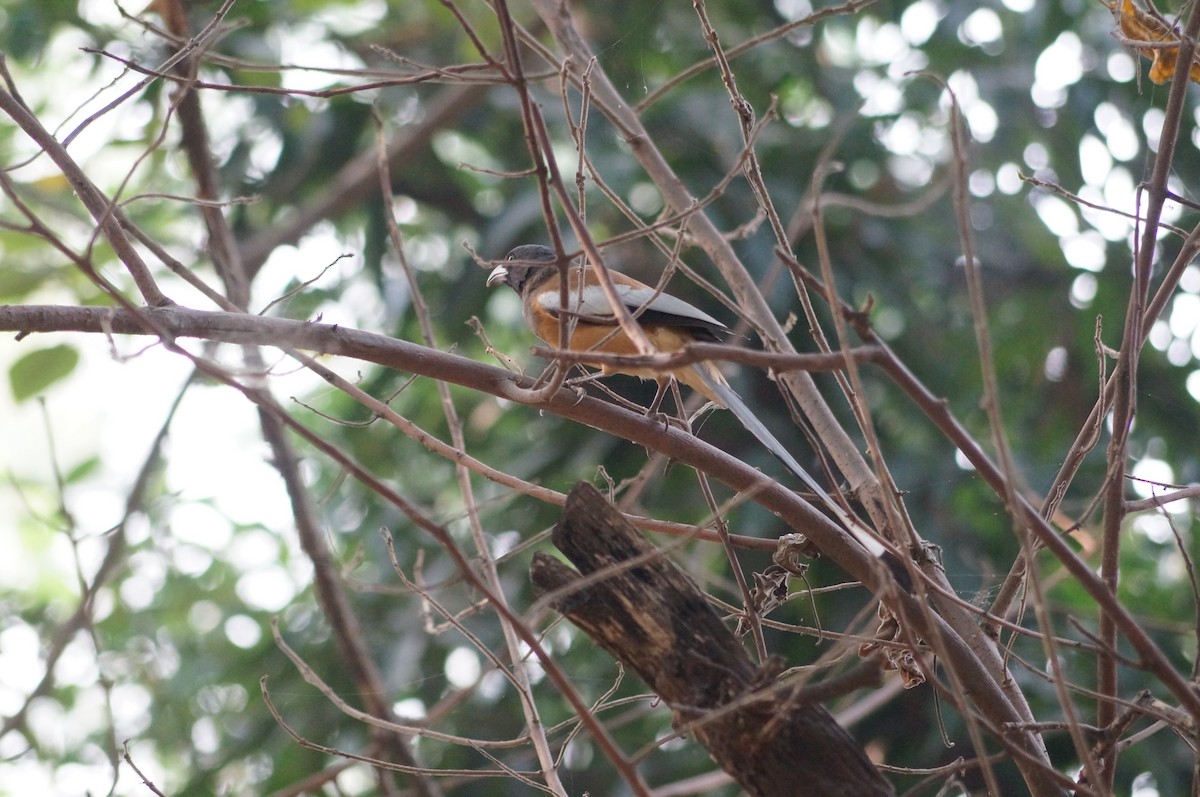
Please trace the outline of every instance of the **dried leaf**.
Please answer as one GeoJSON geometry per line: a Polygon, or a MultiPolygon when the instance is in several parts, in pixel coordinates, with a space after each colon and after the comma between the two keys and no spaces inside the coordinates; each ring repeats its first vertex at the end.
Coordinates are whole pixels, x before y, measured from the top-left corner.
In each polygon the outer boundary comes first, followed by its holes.
{"type": "Polygon", "coordinates": [[[859,647],[858,655],[862,658],[868,658],[878,650],[883,653],[882,669],[899,671],[904,689],[911,689],[924,683],[927,677],[910,650],[889,643],[901,642],[903,637],[898,619],[881,603],[877,609],[881,622],[873,640],[862,643],[859,647]]]}
{"type": "MultiPolygon", "coordinates": [[[[1156,84],[1167,83],[1175,74],[1181,41],[1178,30],[1156,13],[1152,13],[1140,7],[1132,0],[1120,0],[1120,5],[1115,1],[1107,4],[1117,19],[1119,30],[1125,44],[1153,62],[1147,77],[1156,84]],[[1156,46],[1137,46],[1145,44],[1156,46]]],[[[1194,58],[1188,74],[1192,81],[1200,83],[1200,65],[1194,58]]]]}
{"type": "Polygon", "coordinates": [[[773,562],[795,576],[803,578],[809,566],[804,560],[819,557],[820,553],[805,535],[797,533],[791,533],[780,536],[776,549],[772,555],[773,562]]]}

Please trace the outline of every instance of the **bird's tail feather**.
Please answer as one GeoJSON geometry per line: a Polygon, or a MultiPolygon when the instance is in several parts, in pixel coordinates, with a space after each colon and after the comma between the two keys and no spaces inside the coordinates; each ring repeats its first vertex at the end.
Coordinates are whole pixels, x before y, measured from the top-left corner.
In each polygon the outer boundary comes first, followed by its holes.
{"type": "Polygon", "coordinates": [[[709,374],[702,368],[695,369],[706,385],[720,401],[755,438],[796,476],[846,525],[859,542],[877,557],[884,549],[862,527],[862,522],[851,515],[823,489],[820,485],[796,460],[758,418],[735,391],[717,374],[709,374]]]}

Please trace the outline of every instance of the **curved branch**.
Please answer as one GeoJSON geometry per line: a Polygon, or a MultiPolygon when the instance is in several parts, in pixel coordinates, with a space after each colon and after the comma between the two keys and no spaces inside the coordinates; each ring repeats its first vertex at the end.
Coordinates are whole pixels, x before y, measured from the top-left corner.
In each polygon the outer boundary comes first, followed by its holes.
{"type": "MultiPolygon", "coordinates": [[[[562,391],[537,407],[628,440],[704,471],[735,490],[748,492],[753,500],[808,537],[816,547],[882,599],[920,637],[935,646],[939,655],[950,661],[963,680],[966,695],[994,728],[999,729],[1021,721],[1001,688],[970,645],[925,604],[900,587],[889,568],[866,552],[848,533],[800,498],[798,494],[730,455],[678,429],[598,399],[580,398],[572,391],[562,391]]],[[[23,333],[62,331],[129,334],[160,334],[169,346],[175,339],[188,337],[242,344],[256,344],[342,355],[453,383],[520,403],[531,381],[498,368],[382,335],[332,325],[172,307],[129,311],[124,309],[52,306],[0,307],[0,330],[15,330],[23,333]]],[[[1039,759],[1040,753],[1022,733],[1006,740],[1022,760],[1039,759]]],[[[1190,694],[1176,696],[1189,707],[1200,699],[1190,694]]],[[[1110,611],[1125,612],[1106,590],[1110,611]]]]}

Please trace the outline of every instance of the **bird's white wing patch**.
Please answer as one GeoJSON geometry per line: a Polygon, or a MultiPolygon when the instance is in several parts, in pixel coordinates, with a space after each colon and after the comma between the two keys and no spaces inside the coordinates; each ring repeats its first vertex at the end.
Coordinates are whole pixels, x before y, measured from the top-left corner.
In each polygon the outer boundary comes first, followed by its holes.
{"type": "MultiPolygon", "coordinates": [[[[656,293],[654,289],[647,287],[634,287],[618,284],[616,288],[623,302],[631,313],[643,307],[648,310],[703,322],[723,330],[724,324],[686,301],[664,293],[656,293]]],[[[600,318],[612,318],[614,314],[608,299],[600,286],[587,286],[581,291],[570,296],[571,310],[582,315],[600,318]]],[[[547,291],[538,295],[538,301],[549,310],[555,310],[560,306],[557,292],[547,291]]]]}

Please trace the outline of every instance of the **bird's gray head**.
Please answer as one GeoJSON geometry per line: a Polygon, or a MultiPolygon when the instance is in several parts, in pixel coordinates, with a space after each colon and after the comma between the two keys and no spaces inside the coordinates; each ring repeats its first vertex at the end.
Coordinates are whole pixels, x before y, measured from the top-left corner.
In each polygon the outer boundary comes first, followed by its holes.
{"type": "Polygon", "coordinates": [[[494,268],[486,280],[486,286],[491,287],[504,282],[520,294],[531,275],[553,267],[558,258],[554,251],[544,245],[528,244],[515,247],[506,256],[504,262],[494,268]]]}

